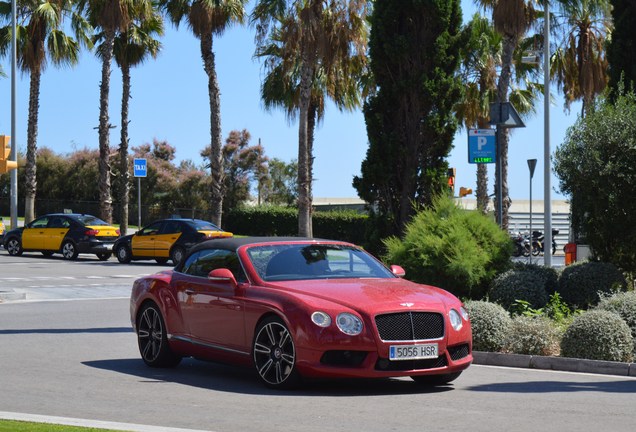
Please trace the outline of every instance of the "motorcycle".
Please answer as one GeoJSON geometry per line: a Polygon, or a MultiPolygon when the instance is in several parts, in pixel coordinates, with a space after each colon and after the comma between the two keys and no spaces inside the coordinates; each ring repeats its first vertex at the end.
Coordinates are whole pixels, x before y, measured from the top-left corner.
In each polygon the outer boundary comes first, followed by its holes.
{"type": "MultiPolygon", "coordinates": [[[[544,253],[544,243],[545,237],[543,232],[539,231],[533,231],[532,236],[532,245],[531,252],[533,256],[537,256],[544,253]]],[[[557,246],[555,238],[556,235],[559,234],[559,230],[553,227],[552,232],[552,254],[554,255],[556,251],[557,246]]],[[[529,249],[529,241],[528,239],[527,249],[529,249]]],[[[523,256],[528,256],[527,254],[523,256]]]]}
{"type": "Polygon", "coordinates": [[[513,244],[513,256],[518,257],[522,255],[527,256],[526,251],[527,245],[526,247],[527,240],[521,232],[513,232],[509,235],[513,244]]]}

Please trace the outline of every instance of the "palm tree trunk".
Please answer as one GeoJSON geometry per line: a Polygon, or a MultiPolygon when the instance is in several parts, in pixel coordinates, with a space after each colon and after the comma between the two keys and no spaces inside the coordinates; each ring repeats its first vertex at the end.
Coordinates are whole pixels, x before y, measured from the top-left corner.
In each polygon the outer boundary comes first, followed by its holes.
{"type": "Polygon", "coordinates": [[[37,150],[38,116],[39,112],[39,101],[41,70],[31,71],[30,82],[29,107],[27,135],[27,148],[25,172],[25,223],[32,221],[35,217],[35,211],[34,207],[36,195],[37,183],[37,164],[36,166],[37,150]]]}
{"type": "Polygon", "coordinates": [[[211,218],[213,223],[220,227],[222,220],[222,212],[224,193],[223,186],[224,178],[222,154],[221,129],[220,93],[217,75],[215,68],[215,55],[213,51],[213,35],[211,33],[202,35],[200,45],[204,69],[208,77],[208,86],[210,109],[210,123],[211,145],[210,163],[211,173],[211,218]]]}
{"type": "Polygon", "coordinates": [[[100,111],[98,131],[99,135],[99,181],[98,181],[100,205],[100,217],[108,223],[112,223],[112,206],[111,183],[110,153],[109,134],[111,125],[109,123],[109,95],[111,68],[115,31],[107,30],[103,47],[102,79],[100,87],[100,111]]]}
{"type": "Polygon", "coordinates": [[[311,93],[311,80],[313,72],[307,61],[307,56],[303,53],[300,90],[299,131],[298,158],[298,235],[302,237],[312,237],[311,224],[311,196],[309,150],[309,145],[308,140],[309,136],[308,129],[309,110],[311,93]]]}
{"type": "MultiPolygon", "coordinates": [[[[477,210],[481,212],[482,214],[486,214],[487,212],[489,202],[488,185],[488,168],[487,164],[477,164],[477,185],[476,192],[477,210]]],[[[485,119],[480,119],[478,122],[478,126],[480,129],[484,129],[488,127],[488,121],[485,119]]]]}
{"type": "Polygon", "coordinates": [[[317,113],[315,103],[310,103],[308,114],[307,139],[307,148],[308,156],[307,160],[308,164],[308,194],[310,205],[309,207],[310,211],[310,216],[308,220],[309,224],[309,231],[313,237],[313,220],[312,216],[313,212],[312,206],[313,202],[313,168],[315,156],[313,154],[314,143],[317,113]]]}
{"type": "Polygon", "coordinates": [[[128,228],[129,204],[129,195],[130,185],[128,163],[128,144],[129,140],[128,135],[128,111],[130,96],[130,69],[128,65],[121,65],[122,75],[122,97],[121,120],[121,138],[119,151],[120,183],[119,193],[120,193],[119,201],[120,205],[120,231],[121,235],[126,235],[128,228]]]}

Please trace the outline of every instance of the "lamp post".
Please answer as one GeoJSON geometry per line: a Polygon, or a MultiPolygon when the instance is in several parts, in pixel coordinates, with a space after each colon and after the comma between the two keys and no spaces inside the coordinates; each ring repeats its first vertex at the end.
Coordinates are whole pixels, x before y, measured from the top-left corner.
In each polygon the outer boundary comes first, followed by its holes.
{"type": "MultiPolygon", "coordinates": [[[[17,25],[17,21],[16,17],[17,11],[16,0],[12,0],[11,4],[12,20],[11,49],[11,155],[12,161],[17,161],[17,148],[16,115],[16,75],[17,53],[16,37],[17,25]]],[[[10,209],[11,229],[15,229],[18,227],[17,200],[18,189],[17,185],[18,181],[18,169],[13,169],[10,174],[10,209]]]]}
{"type": "Polygon", "coordinates": [[[529,187],[529,216],[530,220],[529,224],[530,242],[530,247],[529,262],[533,261],[532,260],[532,241],[533,223],[532,194],[532,181],[537,161],[537,159],[529,159],[527,161],[529,169],[530,176],[529,187]]]}
{"type": "Polygon", "coordinates": [[[551,200],[551,177],[550,154],[550,108],[549,104],[550,100],[550,92],[549,88],[550,80],[550,58],[549,29],[550,25],[549,4],[548,0],[544,0],[544,13],[545,17],[544,36],[544,47],[543,51],[544,57],[544,263],[545,267],[552,267],[552,241],[551,200]]]}

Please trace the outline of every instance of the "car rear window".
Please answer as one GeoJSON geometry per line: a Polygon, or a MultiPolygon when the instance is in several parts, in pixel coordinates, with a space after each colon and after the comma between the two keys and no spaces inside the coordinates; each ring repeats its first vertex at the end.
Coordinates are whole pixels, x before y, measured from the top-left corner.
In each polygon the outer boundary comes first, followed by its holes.
{"type": "Polygon", "coordinates": [[[106,226],[111,225],[106,222],[94,216],[88,215],[80,215],[75,217],[75,219],[81,223],[86,226],[106,226]]]}
{"type": "Polygon", "coordinates": [[[199,231],[220,231],[221,229],[212,223],[211,222],[201,221],[192,221],[191,225],[193,225],[196,230],[199,231]]]}

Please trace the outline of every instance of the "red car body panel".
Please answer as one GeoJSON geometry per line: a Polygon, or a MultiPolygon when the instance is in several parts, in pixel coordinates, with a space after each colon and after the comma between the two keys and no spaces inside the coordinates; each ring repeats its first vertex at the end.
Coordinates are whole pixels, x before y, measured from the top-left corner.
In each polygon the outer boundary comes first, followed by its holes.
{"type": "MultiPolygon", "coordinates": [[[[136,326],[137,313],[146,301],[151,301],[159,305],[166,323],[171,349],[179,355],[244,365],[252,364],[252,346],[258,324],[265,316],[276,315],[284,321],[293,337],[297,354],[296,365],[301,375],[311,377],[391,377],[454,373],[465,369],[472,363],[472,336],[469,320],[458,330],[453,329],[449,320],[450,309],[461,310],[462,304],[455,296],[439,288],[417,284],[398,277],[379,278],[299,280],[268,282],[260,278],[247,253],[250,244],[237,249],[244,270],[250,282],[241,283],[211,280],[170,270],[136,280],[132,291],[130,309],[132,325],[136,326]],[[374,319],[378,315],[410,311],[442,313],[444,321],[443,337],[433,340],[437,343],[441,363],[422,369],[389,368],[382,370],[378,364],[388,358],[390,345],[414,345],[423,341],[381,341],[374,319]],[[334,318],[341,312],[353,313],[363,321],[363,330],[359,335],[349,336],[338,329],[334,323],[327,327],[319,327],[311,321],[311,313],[321,310],[334,318]],[[354,365],[324,362],[325,354],[331,352],[365,353],[362,361],[354,365]],[[462,357],[454,359],[447,348],[462,347],[462,357]]],[[[327,244],[354,246],[347,243],[327,241],[327,244]]]]}

